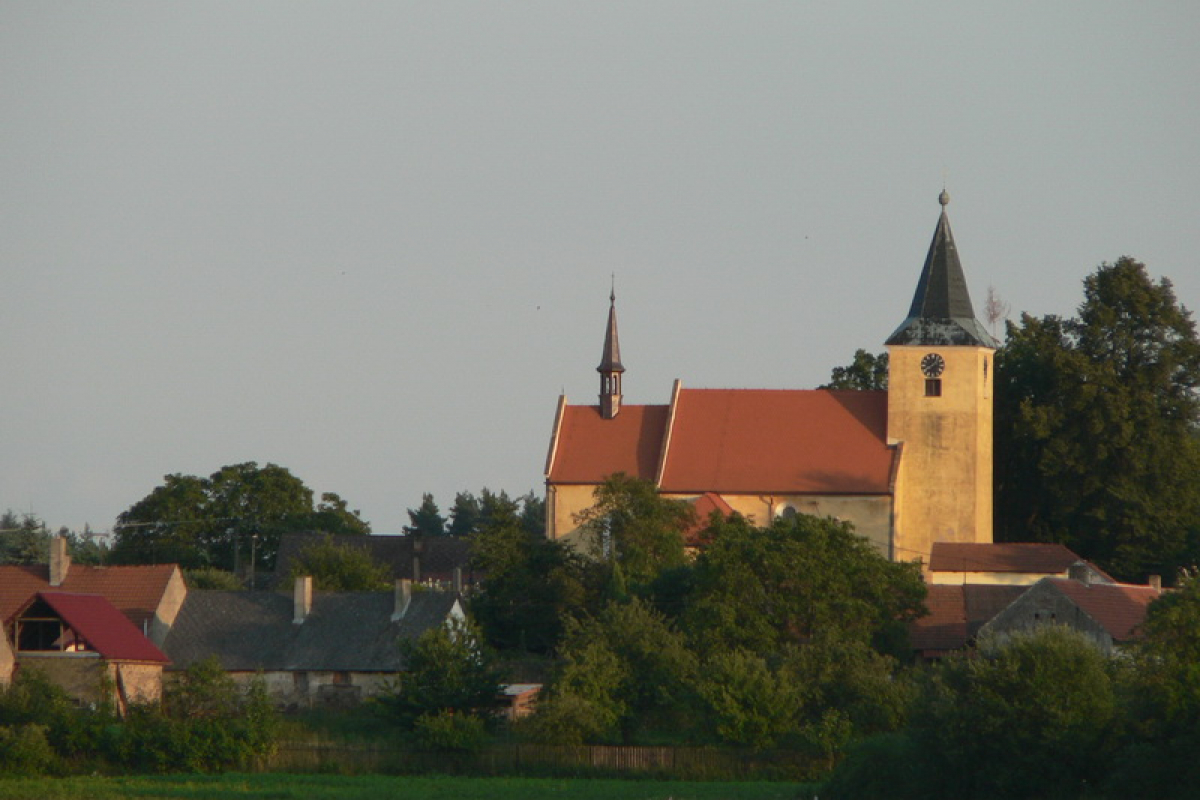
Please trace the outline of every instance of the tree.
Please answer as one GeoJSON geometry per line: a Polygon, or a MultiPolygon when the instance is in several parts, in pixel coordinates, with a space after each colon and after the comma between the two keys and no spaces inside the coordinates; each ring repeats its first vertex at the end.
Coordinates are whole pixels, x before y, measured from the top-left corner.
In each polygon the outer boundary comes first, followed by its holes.
{"type": "Polygon", "coordinates": [[[612,568],[616,580],[636,587],[649,585],[662,571],[685,564],[683,534],[694,522],[694,512],[688,503],[662,497],[652,482],[617,473],[608,478],[595,489],[593,506],[577,516],[576,521],[582,530],[591,555],[612,568]]]}
{"type": "Polygon", "coordinates": [[[399,644],[404,658],[404,670],[394,691],[382,697],[381,702],[394,713],[398,721],[407,729],[412,729],[423,718],[428,719],[446,713],[488,717],[499,701],[501,678],[493,663],[491,652],[483,645],[477,629],[467,621],[453,617],[449,624],[430,629],[414,640],[403,638],[399,644]]]}
{"type": "Polygon", "coordinates": [[[848,523],[803,514],[775,520],[767,528],[755,528],[740,514],[713,523],[708,546],[696,558],[693,589],[684,623],[691,636],[707,651],[742,649],[758,652],[779,652],[789,646],[835,630],[844,638],[881,644],[891,640],[897,630],[923,612],[925,589],[918,564],[889,562],[868,540],[856,535],[848,523]]]}
{"type": "Polygon", "coordinates": [[[570,547],[529,531],[514,520],[492,524],[474,534],[471,543],[471,566],[484,576],[470,600],[472,614],[492,646],[505,650],[525,650],[546,654],[555,647],[561,638],[565,619],[584,605],[586,596],[586,568],[582,558],[570,547]]]}
{"type": "Polygon", "coordinates": [[[836,367],[832,370],[830,382],[818,388],[825,389],[872,390],[886,390],[888,386],[888,374],[889,360],[886,352],[874,356],[863,349],[857,349],[851,364],[845,367],[836,367]]]}
{"type": "Polygon", "coordinates": [[[293,582],[299,576],[312,576],[315,588],[324,591],[367,591],[388,589],[391,584],[391,571],[388,566],[374,559],[367,550],[347,543],[338,543],[327,535],[305,544],[290,565],[288,581],[293,582]]]}
{"type": "Polygon", "coordinates": [[[931,676],[916,707],[912,730],[925,764],[924,796],[954,798],[1078,797],[1085,782],[1099,776],[1111,753],[1109,745],[1115,710],[1115,697],[1105,657],[1088,638],[1063,627],[1048,627],[1006,638],[982,641],[977,657],[954,657],[942,663],[931,676]]]}
{"type": "Polygon", "coordinates": [[[457,536],[467,536],[475,530],[481,514],[480,504],[476,497],[470,492],[461,492],[456,494],[454,504],[450,512],[450,522],[446,532],[450,535],[457,536]]]}
{"type": "Polygon", "coordinates": [[[694,653],[687,647],[683,636],[660,614],[638,599],[627,602],[609,602],[596,617],[568,621],[567,634],[560,651],[560,662],[545,704],[538,712],[541,737],[567,743],[632,741],[638,731],[666,722],[665,728],[680,728],[675,718],[690,705],[697,665],[694,653]]]}
{"type": "Polygon", "coordinates": [[[19,515],[9,510],[0,515],[0,563],[27,565],[46,562],[49,555],[50,535],[44,522],[32,514],[19,515]]]}
{"type": "Polygon", "coordinates": [[[1084,281],[1084,300],[1075,319],[1021,317],[1020,324],[1009,324],[1007,343],[997,356],[996,457],[996,529],[998,540],[1061,542],[1122,578],[1138,578],[1149,572],[1168,574],[1199,555],[1188,535],[1200,529],[1200,397],[1200,344],[1189,312],[1178,305],[1168,280],[1152,281],[1141,263],[1124,257],[1101,267],[1084,281]]]}
{"type": "Polygon", "coordinates": [[[431,493],[423,493],[422,502],[417,509],[406,509],[411,523],[403,529],[406,534],[421,536],[441,536],[446,534],[446,519],[442,515],[431,493]]]}
{"type": "Polygon", "coordinates": [[[260,468],[253,461],[224,467],[207,478],[178,474],[166,475],[163,484],[118,516],[112,558],[118,563],[178,563],[185,568],[215,567],[236,572],[253,557],[256,568],[272,568],[282,533],[317,529],[333,533],[367,533],[370,526],[354,512],[346,511],[346,504],[335,494],[324,494],[320,505],[314,508],[312,491],[286,469],[272,463],[260,468]]]}

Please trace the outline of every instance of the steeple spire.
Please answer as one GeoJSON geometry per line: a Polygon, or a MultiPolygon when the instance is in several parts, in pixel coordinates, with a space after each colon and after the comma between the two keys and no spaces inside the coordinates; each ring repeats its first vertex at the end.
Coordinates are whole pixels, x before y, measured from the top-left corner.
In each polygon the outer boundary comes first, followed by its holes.
{"type": "Polygon", "coordinates": [[[949,195],[944,189],[938,197],[942,210],[907,318],[886,341],[886,345],[963,345],[995,348],[998,344],[975,317],[965,278],[945,208],[949,201],[949,195]]]}
{"type": "Polygon", "coordinates": [[[601,376],[601,385],[599,399],[601,416],[605,419],[612,419],[618,414],[622,398],[621,385],[622,374],[625,370],[620,360],[620,356],[615,305],[615,284],[610,294],[610,307],[601,362],[597,369],[601,376]]]}

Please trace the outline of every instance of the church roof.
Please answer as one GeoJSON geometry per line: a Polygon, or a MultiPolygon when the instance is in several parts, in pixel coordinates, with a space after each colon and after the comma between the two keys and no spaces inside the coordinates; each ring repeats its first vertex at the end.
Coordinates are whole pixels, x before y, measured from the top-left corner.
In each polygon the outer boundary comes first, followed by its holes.
{"type": "Polygon", "coordinates": [[[601,362],[596,371],[602,372],[624,372],[624,368],[621,363],[615,306],[615,292],[610,297],[610,307],[601,362]]]}
{"type": "Polygon", "coordinates": [[[671,406],[625,406],[614,419],[604,420],[595,406],[564,406],[552,445],[546,474],[551,483],[597,483],[617,471],[656,481],[662,491],[673,493],[890,494],[896,449],[888,446],[886,436],[887,396],[884,391],[688,389],[677,387],[671,406]]]}
{"type": "Polygon", "coordinates": [[[948,195],[943,191],[940,200],[943,207],[907,318],[886,341],[886,345],[978,346],[995,348],[998,344],[976,319],[961,263],[944,207],[949,201],[948,195]]]}

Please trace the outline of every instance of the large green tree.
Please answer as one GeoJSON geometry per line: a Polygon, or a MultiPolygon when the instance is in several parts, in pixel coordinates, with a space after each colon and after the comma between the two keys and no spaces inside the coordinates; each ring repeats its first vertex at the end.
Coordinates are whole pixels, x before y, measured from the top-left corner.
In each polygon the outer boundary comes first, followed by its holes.
{"type": "Polygon", "coordinates": [[[889,561],[866,539],[857,535],[848,523],[806,515],[777,519],[767,528],[756,528],[743,517],[738,514],[710,526],[710,541],[695,561],[692,591],[685,616],[685,627],[706,651],[742,648],[759,652],[779,652],[786,646],[836,630],[843,638],[876,643],[885,650],[902,649],[895,642],[905,623],[923,612],[925,589],[918,564],[889,561]]]}
{"type": "Polygon", "coordinates": [[[886,352],[875,355],[863,349],[857,349],[850,364],[844,367],[836,367],[832,370],[830,382],[818,388],[826,389],[875,390],[886,390],[888,386],[888,376],[889,358],[886,352]]]}
{"type": "Polygon", "coordinates": [[[1169,280],[1152,281],[1142,263],[1123,257],[1114,264],[1104,264],[1084,281],[1084,300],[1074,319],[1022,317],[1018,324],[1009,324],[1006,346],[997,354],[996,427],[996,535],[999,540],[1061,542],[1124,578],[1138,578],[1152,572],[1169,574],[1199,555],[1189,536],[1200,524],[1200,397],[1200,345],[1190,313],[1177,303],[1169,280]]]}
{"type": "Polygon", "coordinates": [[[312,490],[282,466],[249,462],[224,467],[206,478],[179,474],[166,475],[163,484],[118,516],[112,558],[118,563],[178,563],[187,568],[213,566],[231,571],[253,563],[259,568],[271,568],[283,532],[315,530],[332,534],[366,534],[371,528],[335,494],[326,493],[315,507],[312,490]]]}

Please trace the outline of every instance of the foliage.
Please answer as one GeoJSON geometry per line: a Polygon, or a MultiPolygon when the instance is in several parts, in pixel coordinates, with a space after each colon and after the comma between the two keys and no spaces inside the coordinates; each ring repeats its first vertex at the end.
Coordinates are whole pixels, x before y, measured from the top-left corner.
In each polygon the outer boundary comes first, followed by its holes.
{"type": "Polygon", "coordinates": [[[185,583],[189,589],[217,590],[226,591],[239,591],[245,588],[241,581],[231,572],[211,567],[184,570],[185,583]]]}
{"type": "Polygon", "coordinates": [[[857,349],[850,365],[843,367],[836,367],[832,370],[830,382],[819,387],[823,389],[862,390],[886,390],[888,386],[888,376],[889,358],[886,352],[874,355],[862,349],[857,349]]]}
{"type": "Polygon", "coordinates": [[[17,515],[12,509],[0,514],[0,563],[23,565],[47,563],[51,536],[44,522],[32,514],[17,515]]]}
{"type": "Polygon", "coordinates": [[[565,740],[616,741],[630,742],[637,732],[692,705],[697,662],[682,636],[663,616],[638,599],[627,602],[609,602],[597,616],[570,621],[560,652],[560,664],[547,699],[549,720],[565,740]],[[571,732],[572,720],[581,727],[571,732]]]}
{"type": "Polygon", "coordinates": [[[572,548],[529,531],[516,520],[491,525],[474,534],[471,541],[471,566],[485,575],[470,599],[471,612],[490,644],[501,649],[517,649],[540,653],[550,652],[562,637],[564,619],[585,604],[586,590],[585,562],[572,548]]]}
{"type": "Polygon", "coordinates": [[[492,654],[483,644],[477,628],[469,622],[455,618],[447,625],[428,630],[415,640],[402,640],[399,644],[405,661],[405,670],[390,693],[381,698],[380,702],[405,729],[413,730],[419,718],[446,713],[471,715],[490,720],[490,712],[497,706],[502,678],[494,665],[492,654]]]}
{"type": "Polygon", "coordinates": [[[423,714],[414,720],[414,730],[417,741],[422,747],[436,751],[463,752],[476,752],[487,742],[487,728],[484,719],[476,715],[456,713],[448,710],[423,714]]]}
{"type": "Polygon", "coordinates": [[[1075,796],[1085,781],[1100,774],[1111,754],[1110,738],[1115,712],[1115,697],[1105,658],[1087,637],[1062,627],[1048,627],[982,643],[978,658],[956,657],[943,662],[928,679],[914,713],[913,734],[923,756],[927,796],[953,798],[1023,798],[1041,796],[1075,796]]]}
{"type": "Polygon", "coordinates": [[[406,509],[411,525],[403,527],[404,533],[410,535],[441,536],[447,533],[445,517],[441,515],[440,510],[431,493],[423,493],[422,502],[417,509],[406,509]]]}
{"type": "Polygon", "coordinates": [[[185,568],[215,567],[236,572],[253,551],[257,568],[271,569],[283,532],[317,530],[331,534],[369,534],[369,525],[354,511],[347,511],[345,502],[333,492],[322,495],[320,503],[314,507],[312,491],[286,469],[271,463],[261,468],[253,462],[225,466],[207,478],[179,474],[165,475],[163,484],[118,516],[112,558],[118,563],[178,563],[185,568]]]}
{"type": "Polygon", "coordinates": [[[838,766],[821,794],[830,800],[925,800],[929,795],[921,772],[924,754],[910,735],[906,733],[882,734],[864,739],[850,748],[846,757],[838,766]]]}
{"type": "Polygon", "coordinates": [[[801,702],[801,689],[795,675],[788,670],[771,666],[765,657],[742,649],[717,653],[706,661],[700,673],[698,691],[715,723],[714,729],[723,742],[762,748],[774,746],[781,737],[795,732],[798,724],[798,713],[801,702]]]}
{"type": "Polygon", "coordinates": [[[780,652],[786,645],[809,639],[821,631],[837,630],[845,639],[872,640],[922,613],[925,588],[917,564],[890,562],[867,540],[854,534],[850,524],[806,515],[777,519],[768,528],[755,528],[738,514],[714,523],[710,530],[711,542],[695,561],[695,587],[684,621],[690,636],[708,651],[744,649],[759,652],[780,652]]]}
{"type": "Polygon", "coordinates": [[[56,756],[47,739],[47,726],[32,724],[11,727],[0,725],[0,775],[9,776],[27,776],[44,774],[50,771],[56,760],[56,756]]]}
{"type": "Polygon", "coordinates": [[[349,543],[338,543],[327,535],[305,543],[291,562],[288,577],[289,584],[301,576],[312,576],[315,588],[324,591],[361,591],[384,590],[391,586],[392,574],[390,568],[372,557],[369,551],[349,543]]]}
{"type": "Polygon", "coordinates": [[[1122,578],[1138,578],[1148,573],[1170,574],[1199,555],[1187,532],[1200,530],[1200,396],[1200,345],[1190,313],[1177,303],[1169,280],[1151,281],[1142,263],[1126,257],[1102,266],[1084,281],[1084,300],[1075,319],[1021,317],[1020,324],[1009,323],[1006,347],[997,354],[996,429],[996,537],[1007,541],[1060,541],[1122,578]]]}
{"type": "Polygon", "coordinates": [[[607,478],[594,492],[594,504],[576,517],[591,554],[614,570],[615,579],[633,587],[643,587],[652,582],[663,570],[685,564],[683,534],[694,523],[694,512],[688,503],[662,497],[652,482],[618,473],[607,478]]]}

